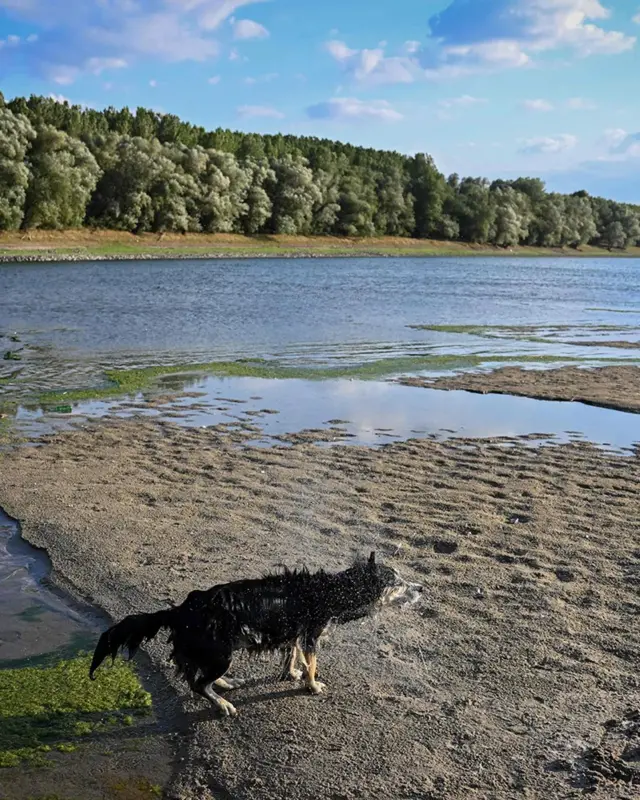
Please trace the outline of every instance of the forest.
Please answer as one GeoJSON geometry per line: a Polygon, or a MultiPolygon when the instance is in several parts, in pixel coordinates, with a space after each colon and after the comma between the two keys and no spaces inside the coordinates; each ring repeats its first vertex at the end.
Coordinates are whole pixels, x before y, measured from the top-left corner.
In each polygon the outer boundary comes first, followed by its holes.
{"type": "Polygon", "coordinates": [[[251,134],[220,129],[211,131],[144,108],[94,110],[38,96],[5,100],[0,92],[0,231],[89,227],[141,232],[269,233],[361,237],[382,235],[449,240],[509,247],[519,245],[578,248],[585,243],[618,250],[640,243],[640,207],[591,196],[582,190],[569,195],[547,192],[543,180],[532,178],[490,181],[482,177],[443,176],[431,157],[370,149],[313,137],[251,134]]]}

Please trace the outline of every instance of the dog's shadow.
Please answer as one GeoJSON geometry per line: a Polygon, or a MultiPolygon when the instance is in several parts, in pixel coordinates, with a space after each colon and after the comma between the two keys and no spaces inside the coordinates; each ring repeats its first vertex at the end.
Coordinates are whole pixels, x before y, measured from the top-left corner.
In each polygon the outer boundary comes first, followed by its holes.
{"type": "MultiPolygon", "coordinates": [[[[243,686],[233,690],[216,690],[220,695],[231,702],[238,710],[270,701],[275,701],[298,696],[302,697],[309,696],[301,683],[280,681],[272,678],[249,678],[243,686]]],[[[198,698],[198,708],[186,714],[187,719],[192,722],[207,722],[217,719],[225,719],[223,715],[212,705],[203,700],[201,704],[198,698]]]]}

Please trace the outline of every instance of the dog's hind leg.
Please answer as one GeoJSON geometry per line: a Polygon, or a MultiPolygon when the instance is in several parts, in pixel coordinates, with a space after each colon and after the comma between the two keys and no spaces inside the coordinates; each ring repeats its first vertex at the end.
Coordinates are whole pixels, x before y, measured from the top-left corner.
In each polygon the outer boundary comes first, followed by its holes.
{"type": "Polygon", "coordinates": [[[235,716],[237,712],[236,708],[228,701],[219,695],[213,690],[213,686],[218,686],[222,688],[230,687],[230,682],[225,681],[225,686],[221,686],[220,680],[224,681],[222,677],[230,667],[232,657],[228,656],[209,664],[202,676],[191,683],[191,687],[194,692],[202,696],[208,700],[227,716],[235,716]]]}
{"type": "Polygon", "coordinates": [[[299,659],[306,669],[307,664],[303,654],[298,645],[294,646],[285,650],[283,656],[279,680],[283,681],[289,679],[296,681],[301,680],[305,672],[295,666],[299,659]]]}
{"type": "Polygon", "coordinates": [[[223,689],[228,690],[232,690],[242,686],[247,682],[243,679],[237,678],[223,677],[219,677],[214,683],[217,687],[223,689]]]}

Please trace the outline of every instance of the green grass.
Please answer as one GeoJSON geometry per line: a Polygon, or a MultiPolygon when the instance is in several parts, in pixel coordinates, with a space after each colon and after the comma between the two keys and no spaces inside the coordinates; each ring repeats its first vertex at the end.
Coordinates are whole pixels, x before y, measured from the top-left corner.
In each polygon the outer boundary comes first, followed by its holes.
{"type": "Polygon", "coordinates": [[[95,682],[89,681],[88,674],[91,657],[83,654],[44,668],[0,669],[0,767],[7,768],[26,763],[43,766],[47,764],[47,754],[54,749],[60,752],[73,752],[84,737],[116,726],[130,724],[131,714],[123,715],[123,711],[147,712],[151,705],[151,697],[142,687],[131,665],[119,659],[111,669],[102,670],[95,682]],[[108,713],[112,720],[103,720],[108,713]]]}

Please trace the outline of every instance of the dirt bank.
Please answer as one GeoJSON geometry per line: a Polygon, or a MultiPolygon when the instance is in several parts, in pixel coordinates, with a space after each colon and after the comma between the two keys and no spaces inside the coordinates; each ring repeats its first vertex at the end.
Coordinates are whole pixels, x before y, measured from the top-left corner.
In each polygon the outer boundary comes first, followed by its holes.
{"type": "MultiPolygon", "coordinates": [[[[580,797],[589,785],[604,799],[637,797],[640,736],[639,617],[640,545],[639,457],[612,456],[585,445],[527,447],[523,442],[411,441],[376,450],[342,445],[330,448],[307,444],[271,449],[244,448],[241,435],[212,430],[186,430],[169,423],[108,422],[48,440],[43,447],[18,450],[0,461],[0,504],[22,521],[25,537],[50,552],[57,573],[114,615],[157,608],[195,588],[230,578],[255,575],[282,562],[340,569],[355,552],[376,548],[410,577],[424,581],[429,589],[422,605],[337,631],[320,656],[321,677],[330,685],[327,696],[309,697],[289,685],[274,683],[276,663],[237,661],[235,672],[255,679],[233,695],[239,718],[223,720],[177,685],[186,705],[188,754],[170,795],[178,798],[262,800],[324,798],[438,798],[444,800],[580,797]]],[[[163,649],[154,645],[151,652],[161,670],[163,649]]]]}
{"type": "Polygon", "coordinates": [[[407,385],[450,390],[463,390],[484,394],[491,393],[517,395],[547,400],[572,401],[619,410],[640,413],[640,366],[609,366],[591,369],[572,367],[543,370],[529,370],[516,367],[506,367],[485,373],[463,373],[434,379],[417,377],[401,378],[400,382],[407,385]]]}
{"type": "Polygon", "coordinates": [[[249,237],[236,234],[206,234],[148,233],[136,235],[125,232],[86,228],[61,231],[36,230],[28,232],[0,232],[0,263],[16,261],[75,261],[97,258],[110,259],[124,257],[131,259],[176,258],[257,257],[293,256],[297,257],[358,256],[498,256],[605,257],[640,257],[640,248],[636,247],[623,251],[612,251],[587,245],[577,250],[569,248],[518,247],[507,248],[461,242],[411,239],[403,237],[378,237],[362,238],[323,236],[295,236],[263,234],[249,237]]]}

